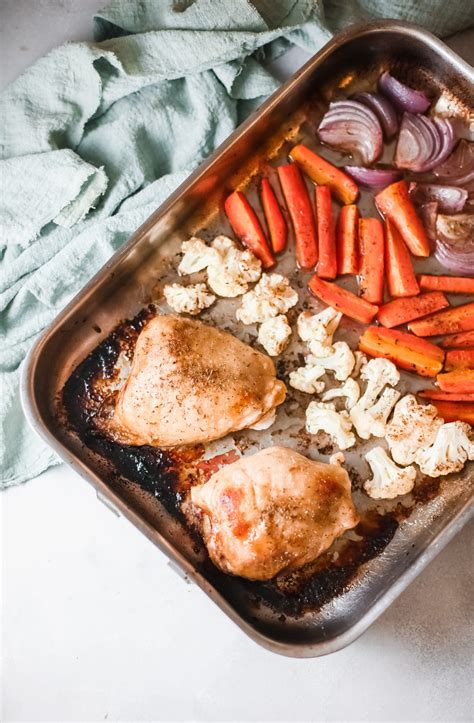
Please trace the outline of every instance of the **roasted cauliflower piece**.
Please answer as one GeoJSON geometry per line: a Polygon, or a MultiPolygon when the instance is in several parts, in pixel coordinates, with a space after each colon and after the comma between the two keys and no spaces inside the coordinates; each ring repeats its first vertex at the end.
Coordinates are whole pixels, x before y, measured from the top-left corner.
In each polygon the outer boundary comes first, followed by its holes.
{"type": "Polygon", "coordinates": [[[167,303],[173,310],[179,313],[186,313],[194,316],[200,313],[204,309],[209,307],[215,302],[216,297],[209,292],[205,284],[201,283],[193,285],[185,286],[176,283],[169,285],[165,285],[163,292],[167,303]]]}
{"type": "Polygon", "coordinates": [[[343,314],[330,307],[326,309],[318,314],[313,314],[309,311],[305,311],[300,314],[297,321],[297,329],[301,340],[307,342],[310,352],[315,356],[326,356],[333,352],[332,340],[343,314]]]}
{"type": "Polygon", "coordinates": [[[392,456],[396,463],[407,466],[413,463],[420,448],[429,446],[433,443],[444,420],[437,416],[437,408],[433,405],[420,405],[414,395],[406,395],[399,400],[395,406],[392,419],[386,427],[385,436],[392,456]]]}
{"type": "Polygon", "coordinates": [[[334,404],[330,403],[315,402],[311,402],[306,411],[306,428],[309,433],[316,434],[320,431],[328,433],[341,450],[347,449],[355,445],[356,440],[355,435],[351,432],[352,424],[348,414],[346,411],[337,412],[334,404]]]}
{"type": "Polygon", "coordinates": [[[287,278],[279,274],[269,274],[263,273],[260,280],[253,289],[243,295],[241,307],[237,310],[236,315],[238,320],[245,324],[261,323],[268,319],[284,314],[298,302],[298,293],[291,287],[287,278]]]}
{"type": "Polygon", "coordinates": [[[416,470],[414,466],[401,467],[397,466],[382,447],[376,447],[366,453],[365,457],[373,473],[373,477],[364,483],[364,488],[368,495],[375,499],[392,499],[398,496],[409,493],[414,487],[416,475],[416,470]]]}
{"type": "Polygon", "coordinates": [[[474,460],[474,441],[470,441],[469,435],[471,428],[468,424],[458,421],[444,424],[439,427],[434,442],[431,446],[423,447],[416,452],[415,459],[422,473],[432,477],[436,477],[460,471],[468,460],[474,460]]]}

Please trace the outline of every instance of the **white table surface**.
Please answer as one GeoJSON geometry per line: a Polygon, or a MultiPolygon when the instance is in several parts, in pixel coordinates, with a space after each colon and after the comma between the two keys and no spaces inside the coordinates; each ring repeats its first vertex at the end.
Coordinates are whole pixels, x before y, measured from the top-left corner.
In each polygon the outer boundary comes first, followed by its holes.
{"type": "MultiPolygon", "coordinates": [[[[2,526],[3,640],[3,721],[241,720],[246,721],[456,721],[473,720],[473,629],[468,620],[472,613],[473,551],[471,526],[465,529],[356,643],[329,657],[306,660],[285,659],[262,649],[246,637],[194,586],[186,584],[168,565],[164,556],[124,519],[116,517],[98,501],[92,488],[64,465],[0,496],[2,526]]],[[[0,62],[3,85],[44,52],[65,40],[90,38],[91,14],[103,4],[97,0],[0,0],[0,62]]],[[[298,51],[278,64],[282,77],[294,70],[305,57],[298,51]]],[[[457,49],[467,55],[472,45],[472,33],[457,41],[457,49]]]]}

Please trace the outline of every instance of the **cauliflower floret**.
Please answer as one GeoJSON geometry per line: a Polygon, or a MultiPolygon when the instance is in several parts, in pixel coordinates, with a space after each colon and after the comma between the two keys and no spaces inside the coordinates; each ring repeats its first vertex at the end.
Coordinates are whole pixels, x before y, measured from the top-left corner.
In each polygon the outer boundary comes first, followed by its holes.
{"type": "Polygon", "coordinates": [[[391,412],[401,395],[399,391],[390,387],[386,387],[383,391],[378,400],[368,411],[373,420],[372,435],[379,437],[384,437],[386,425],[391,412]]]}
{"type": "Polygon", "coordinates": [[[265,350],[271,356],[278,356],[287,347],[292,332],[285,315],[281,315],[265,320],[260,326],[258,334],[258,340],[265,350]]]}
{"type": "Polygon", "coordinates": [[[360,396],[360,388],[358,383],[353,378],[348,378],[342,386],[330,389],[323,394],[322,399],[324,401],[329,401],[336,398],[342,397],[346,397],[346,408],[349,410],[356,404],[360,396]]]}
{"type": "Polygon", "coordinates": [[[362,352],[357,349],[354,353],[355,361],[355,365],[351,375],[353,378],[357,377],[368,362],[367,356],[362,352]]]}
{"type": "Polygon", "coordinates": [[[247,292],[248,284],[258,281],[261,275],[261,261],[247,249],[241,250],[235,241],[225,236],[221,235],[215,238],[208,247],[202,239],[193,237],[182,244],[183,257],[178,267],[179,275],[190,274],[207,269],[208,283],[212,290],[220,296],[231,298],[247,292]]]}
{"type": "Polygon", "coordinates": [[[229,238],[222,235],[216,237],[211,244],[211,248],[214,253],[207,267],[208,283],[211,289],[221,297],[232,298],[245,293],[248,289],[249,283],[257,282],[261,275],[261,262],[251,251],[239,249],[236,243],[229,238]]]}
{"type": "Polygon", "coordinates": [[[215,250],[210,247],[201,239],[197,237],[192,237],[187,241],[183,242],[181,249],[184,255],[178,267],[178,273],[181,275],[187,275],[204,270],[216,256],[215,250]]]}
{"type": "Polygon", "coordinates": [[[211,306],[214,302],[216,298],[214,295],[209,293],[205,284],[200,283],[195,285],[185,286],[179,284],[165,285],[163,291],[168,305],[178,313],[186,313],[192,315],[197,315],[202,310],[211,306]]]}
{"type": "Polygon", "coordinates": [[[320,393],[324,390],[325,385],[324,382],[317,381],[320,377],[324,375],[325,371],[324,367],[317,365],[306,365],[298,368],[290,373],[289,378],[289,385],[298,390],[309,394],[320,393]]]}
{"type": "Polygon", "coordinates": [[[308,311],[305,311],[300,314],[297,321],[298,334],[303,341],[308,342],[310,352],[315,356],[325,356],[333,352],[332,339],[342,317],[342,313],[338,312],[329,306],[328,308],[318,314],[312,314],[308,311]]]}
{"type": "Polygon", "coordinates": [[[244,294],[242,298],[242,304],[236,313],[237,318],[245,324],[260,323],[268,319],[285,313],[297,303],[298,299],[298,294],[289,284],[288,279],[278,274],[269,274],[263,273],[260,280],[256,285],[253,290],[244,294]]]}
{"type": "Polygon", "coordinates": [[[333,351],[327,356],[318,356],[310,355],[307,359],[307,363],[317,365],[323,366],[326,370],[330,370],[334,372],[335,379],[339,381],[345,381],[350,375],[355,363],[354,355],[346,342],[336,342],[332,347],[333,351]]]}
{"type": "Polygon", "coordinates": [[[385,435],[392,457],[398,464],[405,465],[412,464],[415,460],[416,454],[419,449],[431,445],[434,441],[438,431],[444,420],[437,416],[437,409],[432,405],[420,405],[413,395],[406,395],[396,404],[391,422],[386,426],[385,435]]]}
{"type": "Polygon", "coordinates": [[[363,368],[361,372],[361,378],[367,381],[367,386],[364,393],[357,403],[350,410],[351,419],[359,436],[363,439],[369,439],[371,435],[384,436],[386,421],[400,394],[394,390],[386,390],[377,402],[377,398],[386,385],[394,386],[399,382],[400,374],[393,363],[383,358],[376,358],[369,361],[363,368]]]}
{"type": "Polygon", "coordinates": [[[336,452],[329,457],[329,464],[342,466],[345,462],[345,458],[343,453],[341,452],[336,452]]]}
{"type": "Polygon", "coordinates": [[[469,439],[468,434],[470,430],[470,425],[457,421],[444,424],[438,428],[437,434],[433,445],[421,448],[416,452],[415,460],[423,474],[433,477],[450,474],[461,470],[467,460],[474,460],[474,442],[469,439]]]}
{"type": "Polygon", "coordinates": [[[400,379],[400,373],[394,364],[389,360],[382,358],[373,358],[363,368],[360,375],[363,380],[367,381],[367,387],[360,401],[367,407],[372,406],[385,385],[396,386],[400,379]]]}
{"type": "Polygon", "coordinates": [[[363,439],[368,439],[372,436],[379,437],[383,437],[385,433],[387,421],[394,406],[401,396],[399,391],[389,387],[387,387],[382,393],[376,403],[371,408],[365,409],[356,404],[350,411],[352,421],[359,436],[363,439]]]}
{"type": "Polygon", "coordinates": [[[413,466],[403,467],[398,467],[388,455],[382,447],[376,447],[368,452],[365,457],[372,470],[373,477],[364,483],[364,489],[371,498],[378,499],[392,499],[398,496],[409,493],[414,487],[416,475],[416,470],[413,466]]]}
{"type": "Polygon", "coordinates": [[[311,402],[306,411],[306,428],[309,433],[314,434],[323,431],[329,434],[341,450],[352,447],[356,441],[355,435],[351,432],[352,426],[348,413],[344,411],[338,413],[335,409],[335,405],[331,403],[311,402]]]}

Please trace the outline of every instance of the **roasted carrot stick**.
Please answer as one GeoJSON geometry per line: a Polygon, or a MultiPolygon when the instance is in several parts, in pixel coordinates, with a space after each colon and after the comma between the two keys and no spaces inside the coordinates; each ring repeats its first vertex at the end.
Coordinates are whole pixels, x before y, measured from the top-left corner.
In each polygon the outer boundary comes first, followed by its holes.
{"type": "Polygon", "coordinates": [[[403,369],[417,373],[423,376],[432,377],[436,376],[442,368],[444,355],[443,351],[433,344],[408,333],[374,326],[370,326],[364,333],[359,341],[359,349],[365,353],[375,357],[382,357],[390,360],[397,366],[403,369]]]}
{"type": "Polygon", "coordinates": [[[347,316],[360,322],[366,324],[370,323],[378,311],[378,307],[360,298],[354,294],[338,286],[337,284],[325,281],[314,275],[308,285],[310,292],[328,305],[341,312],[347,316]]]}
{"type": "Polygon", "coordinates": [[[409,197],[407,183],[403,180],[390,185],[377,194],[375,198],[376,204],[380,212],[390,220],[396,226],[405,242],[413,255],[417,256],[426,257],[430,255],[430,249],[429,242],[422,223],[417,214],[414,206],[409,197]]]}
{"type": "Polygon", "coordinates": [[[253,209],[243,193],[239,191],[235,191],[228,196],[225,202],[225,211],[234,232],[244,246],[248,247],[261,261],[264,268],[268,268],[274,265],[275,260],[271,252],[259,221],[253,209]]]}
{"type": "Polygon", "coordinates": [[[474,347],[474,330],[463,332],[456,334],[450,334],[446,336],[439,342],[441,347],[450,349],[457,348],[465,348],[474,347]]]}
{"type": "Polygon", "coordinates": [[[439,416],[443,418],[445,422],[452,422],[457,421],[466,422],[467,424],[474,425],[474,403],[450,401],[444,401],[437,399],[432,399],[431,402],[437,409],[439,416]]]}
{"type": "Polygon", "coordinates": [[[319,259],[317,267],[317,275],[322,278],[329,279],[334,279],[337,274],[336,240],[335,233],[335,227],[332,210],[332,204],[330,188],[327,186],[317,186],[315,189],[315,200],[317,223],[317,230],[319,249],[319,259]]]}
{"type": "Polygon", "coordinates": [[[471,394],[467,393],[450,393],[444,392],[434,389],[430,389],[417,392],[417,395],[424,398],[443,401],[450,401],[452,402],[457,401],[474,402],[474,393],[471,394]]]}
{"type": "Polygon", "coordinates": [[[383,300],[384,265],[384,237],[383,226],[379,219],[371,218],[359,220],[359,244],[360,256],[359,287],[361,297],[367,301],[374,304],[381,304],[383,300]]]}
{"type": "Polygon", "coordinates": [[[424,319],[418,320],[409,324],[409,329],[415,334],[419,336],[428,336],[441,335],[466,331],[474,330],[474,302],[464,305],[451,308],[434,314],[424,319]]]}
{"type": "Polygon", "coordinates": [[[336,235],[338,274],[357,274],[359,270],[358,228],[359,220],[359,211],[357,205],[352,204],[341,207],[339,215],[336,235]]]}
{"type": "Polygon", "coordinates": [[[358,188],[353,179],[305,146],[301,144],[293,147],[289,155],[303,170],[313,181],[320,185],[328,185],[335,196],[345,204],[351,204],[358,198],[358,188]]]}
{"type": "Polygon", "coordinates": [[[313,269],[318,261],[317,235],[314,216],[308,191],[300,171],[296,164],[289,164],[278,167],[277,171],[282,189],[293,226],[295,237],[297,262],[302,269],[313,269]]]}
{"type": "Polygon", "coordinates": [[[414,273],[409,251],[398,230],[391,221],[387,218],[385,224],[385,267],[388,290],[391,297],[399,297],[414,296],[418,294],[420,290],[414,273]]]}
{"type": "Polygon", "coordinates": [[[445,392],[456,393],[474,393],[474,370],[470,369],[458,369],[453,371],[441,374],[438,374],[436,381],[440,389],[445,392]]]}
{"type": "Polygon", "coordinates": [[[410,321],[429,314],[449,306],[449,303],[445,296],[442,292],[429,292],[413,297],[406,297],[395,299],[385,304],[379,308],[377,319],[381,325],[389,328],[401,325],[410,321]]]}
{"type": "Polygon", "coordinates": [[[462,350],[454,350],[446,352],[445,369],[447,371],[451,371],[455,369],[474,369],[474,349],[464,349],[462,350]]]}
{"type": "Polygon", "coordinates": [[[287,233],[285,220],[276,196],[268,178],[263,178],[261,182],[261,199],[270,238],[272,249],[274,253],[279,253],[283,251],[286,245],[287,233]]]}
{"type": "Polygon", "coordinates": [[[444,276],[426,275],[422,274],[417,276],[418,282],[421,289],[425,290],[442,291],[447,293],[460,294],[474,294],[474,278],[464,277],[444,276]]]}

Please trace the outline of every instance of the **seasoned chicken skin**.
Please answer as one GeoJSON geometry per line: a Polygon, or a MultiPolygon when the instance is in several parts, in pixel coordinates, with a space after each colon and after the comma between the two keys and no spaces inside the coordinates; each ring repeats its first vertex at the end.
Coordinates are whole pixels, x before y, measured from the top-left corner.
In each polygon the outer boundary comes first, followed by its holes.
{"type": "Polygon", "coordinates": [[[201,532],[213,562],[225,572],[255,580],[268,580],[280,572],[294,570],[312,561],[328,548],[337,537],[357,524],[359,519],[351,498],[351,485],[347,472],[340,466],[314,462],[288,448],[271,447],[223,467],[205,483],[191,489],[191,500],[201,532]]]}
{"type": "Polygon", "coordinates": [[[285,398],[286,390],[285,384],[277,379],[273,362],[269,357],[253,349],[230,334],[197,321],[171,316],[157,316],[148,323],[138,337],[130,374],[118,397],[112,419],[108,423],[108,432],[116,439],[127,444],[167,447],[207,442],[222,437],[231,432],[249,427],[264,421],[285,398]]]}

